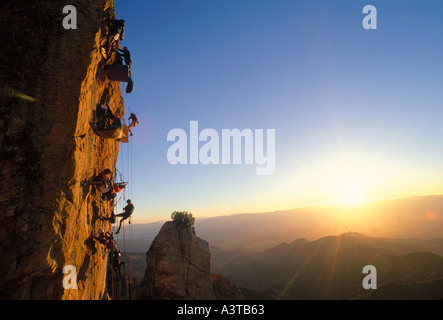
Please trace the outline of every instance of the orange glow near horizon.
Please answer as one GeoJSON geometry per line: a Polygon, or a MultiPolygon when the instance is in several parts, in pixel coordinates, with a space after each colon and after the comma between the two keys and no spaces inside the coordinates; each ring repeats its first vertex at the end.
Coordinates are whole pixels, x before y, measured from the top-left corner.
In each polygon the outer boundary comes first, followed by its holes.
{"type": "Polygon", "coordinates": [[[286,201],[289,209],[302,206],[314,206],[328,204],[336,204],[348,206],[353,206],[362,203],[419,196],[441,194],[441,179],[419,164],[394,157],[386,155],[384,150],[378,153],[369,152],[364,150],[345,150],[339,147],[339,150],[326,153],[318,157],[303,162],[293,159],[294,166],[284,183],[280,183],[279,190],[285,189],[292,190],[295,197],[286,201]],[[298,203],[293,203],[296,198],[298,203]]]}
{"type": "Polygon", "coordinates": [[[432,210],[430,210],[425,213],[426,218],[430,221],[438,221],[440,219],[440,215],[436,212],[432,210]]]}
{"type": "MultiPolygon", "coordinates": [[[[157,212],[156,217],[152,213],[144,220],[138,223],[146,223],[169,219],[172,211],[183,208],[193,213],[197,219],[202,218],[249,213],[262,213],[289,210],[306,207],[317,207],[327,205],[336,205],[345,207],[349,211],[344,222],[352,220],[354,228],[357,224],[354,215],[360,215],[362,224],[372,224],[364,229],[374,229],[375,223],[369,210],[370,205],[375,202],[419,196],[437,195],[442,194],[441,190],[440,177],[434,173],[430,176],[424,168],[413,163],[360,151],[346,152],[340,149],[340,152],[330,153],[302,162],[296,159],[291,159],[292,165],[287,171],[276,172],[273,176],[266,179],[261,177],[259,182],[265,180],[266,185],[257,184],[259,188],[247,190],[243,193],[227,193],[226,198],[202,199],[197,205],[188,199],[175,203],[169,207],[149,208],[150,212],[157,212]],[[366,206],[366,210],[361,209],[366,206]]],[[[435,212],[423,212],[423,218],[431,222],[443,218],[435,212]]]]}

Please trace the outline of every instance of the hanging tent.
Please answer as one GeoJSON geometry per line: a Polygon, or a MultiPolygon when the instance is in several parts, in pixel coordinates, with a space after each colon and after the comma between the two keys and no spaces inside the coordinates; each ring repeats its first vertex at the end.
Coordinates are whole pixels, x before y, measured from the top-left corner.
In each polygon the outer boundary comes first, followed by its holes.
{"type": "Polygon", "coordinates": [[[129,130],[128,126],[124,125],[123,124],[122,133],[122,137],[118,138],[119,143],[120,142],[127,143],[129,142],[129,130]]]}
{"type": "Polygon", "coordinates": [[[105,71],[109,80],[114,81],[127,82],[126,90],[126,93],[131,93],[133,90],[134,86],[134,82],[131,76],[131,72],[130,67],[131,66],[118,64],[115,64],[111,65],[106,65],[104,68],[105,71]]]}
{"type": "Polygon", "coordinates": [[[121,118],[116,117],[115,119],[114,117],[112,124],[111,124],[105,128],[96,130],[97,134],[103,138],[108,139],[119,139],[124,137],[123,126],[123,124],[121,118]]]}
{"type": "Polygon", "coordinates": [[[128,82],[129,82],[131,78],[130,68],[126,65],[114,64],[112,65],[108,65],[104,66],[104,69],[109,80],[113,81],[128,82]]]}
{"type": "Polygon", "coordinates": [[[97,134],[103,138],[108,139],[120,139],[124,138],[124,136],[122,128],[118,128],[116,129],[109,129],[105,130],[97,131],[97,134]]]}
{"type": "Polygon", "coordinates": [[[111,124],[104,127],[105,128],[96,129],[96,133],[100,136],[105,139],[117,139],[119,142],[128,143],[129,132],[129,128],[125,125],[123,125],[122,119],[118,117],[114,117],[111,124]]]}

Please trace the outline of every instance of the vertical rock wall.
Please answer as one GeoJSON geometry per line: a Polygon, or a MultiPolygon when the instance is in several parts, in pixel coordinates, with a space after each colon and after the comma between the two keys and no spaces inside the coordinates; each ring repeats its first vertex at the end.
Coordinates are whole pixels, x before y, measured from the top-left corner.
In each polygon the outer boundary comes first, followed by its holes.
{"type": "Polygon", "coordinates": [[[0,185],[0,299],[102,299],[105,295],[106,261],[106,250],[90,238],[101,229],[108,230],[110,225],[101,218],[109,216],[112,209],[110,204],[102,201],[99,193],[86,182],[106,167],[114,170],[118,154],[118,142],[114,140],[103,140],[92,131],[97,104],[107,104],[117,116],[124,115],[124,106],[118,82],[109,82],[103,72],[103,63],[99,50],[106,40],[106,21],[114,15],[113,0],[40,1],[17,0],[7,1],[0,5],[0,39],[2,48],[0,58],[0,185]],[[69,3],[77,8],[77,30],[65,30],[62,25],[63,17],[63,7],[69,3]],[[77,289],[65,290],[62,285],[64,275],[62,271],[65,264],[77,267],[77,289]]]}

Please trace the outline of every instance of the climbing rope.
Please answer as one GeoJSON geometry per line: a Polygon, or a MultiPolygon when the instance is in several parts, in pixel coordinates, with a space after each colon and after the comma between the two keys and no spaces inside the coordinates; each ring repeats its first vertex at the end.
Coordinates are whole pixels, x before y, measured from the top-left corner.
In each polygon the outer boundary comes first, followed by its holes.
{"type": "MultiPolygon", "coordinates": [[[[132,167],[133,161],[133,144],[131,140],[129,147],[130,157],[129,161],[131,165],[130,164],[129,174],[131,181],[132,184],[133,182],[133,165],[132,167]]],[[[132,258],[130,255],[128,261],[128,268],[130,277],[131,291],[130,289],[131,298],[134,297],[133,287],[131,275],[133,274],[132,265],[132,258]]],[[[131,224],[129,226],[129,249],[132,254],[133,251],[133,227],[132,222],[130,219],[131,224]]],[[[133,190],[132,185],[129,190],[129,195],[132,200],[133,197],[133,190]]]]}
{"type": "MultiPolygon", "coordinates": [[[[111,297],[113,301],[115,299],[114,284],[114,272],[113,263],[114,265],[113,259],[113,255],[111,251],[110,263],[111,273],[111,297]]],[[[110,234],[112,234],[112,224],[110,224],[110,234]]],[[[109,258],[108,259],[109,261],[109,258]]]]}
{"type": "MultiPolygon", "coordinates": [[[[126,240],[128,234],[126,231],[127,227],[126,225],[126,221],[123,221],[122,227],[123,229],[123,247],[124,255],[125,271],[126,291],[127,299],[129,300],[133,297],[132,290],[132,259],[128,253],[132,253],[132,236],[133,238],[132,229],[132,225],[131,223],[132,215],[129,219],[129,236],[128,241],[129,249],[127,246],[126,240]]],[[[127,152],[122,152],[122,159],[124,159],[126,154],[126,162],[122,161],[121,166],[125,174],[129,174],[131,183],[128,187],[127,192],[129,199],[132,199],[132,141],[130,141],[125,147],[127,152]]],[[[130,107],[128,103],[128,110],[130,110],[130,107]]],[[[125,196],[124,200],[126,200],[126,192],[125,196]]],[[[126,175],[122,174],[123,178],[126,175]]],[[[126,201],[123,202],[126,204],[126,201]]]]}
{"type": "MultiPolygon", "coordinates": [[[[114,267],[113,269],[114,262],[113,255],[113,251],[106,248],[106,251],[110,251],[108,253],[107,261],[111,260],[110,261],[111,275],[111,299],[115,300],[115,292],[114,271],[114,267]]],[[[98,165],[97,164],[98,172],[99,174],[103,172],[104,170],[104,163],[102,155],[102,148],[104,148],[104,141],[101,137],[98,143],[97,153],[97,157],[98,165]]],[[[102,212],[102,204],[103,200],[100,195],[98,210],[100,215],[102,212]]],[[[109,234],[113,235],[112,228],[112,224],[110,221],[109,226],[109,234]]],[[[95,233],[95,222],[93,228],[93,233],[95,233]]]]}
{"type": "MultiPolygon", "coordinates": [[[[122,250],[119,254],[124,254],[124,274],[121,269],[117,274],[114,269],[115,259],[120,257],[114,257],[114,250],[109,250],[110,258],[108,255],[108,260],[111,270],[110,274],[111,296],[112,300],[123,299],[123,285],[125,282],[126,290],[126,296],[129,301],[134,295],[134,287],[132,283],[132,264],[131,257],[128,253],[132,252],[133,236],[131,220],[129,222],[128,249],[127,247],[126,221],[122,221],[123,239],[121,240],[119,234],[114,233],[119,224],[118,217],[114,222],[109,221],[109,232],[113,237],[115,247],[118,251],[122,243],[122,250]]],[[[115,167],[113,183],[126,183],[122,193],[114,202],[112,209],[115,214],[125,211],[123,209],[126,205],[127,194],[132,200],[132,186],[128,182],[132,181],[133,173],[132,169],[133,155],[133,147],[129,140],[127,145],[119,145],[127,152],[119,152],[117,159],[118,167],[115,167]],[[130,180],[125,177],[129,175],[130,180]],[[121,206],[121,212],[119,209],[121,206]]],[[[97,162],[98,174],[102,173],[104,169],[104,161],[103,157],[104,147],[104,141],[101,137],[97,146],[97,162]]],[[[103,205],[103,199],[100,197],[98,206],[99,214],[102,215],[103,205]]],[[[128,111],[130,107],[128,103],[128,111]]]]}
{"type": "Polygon", "coordinates": [[[130,300],[129,293],[128,281],[127,266],[127,260],[126,262],[127,254],[125,240],[125,223],[123,223],[123,246],[125,249],[124,259],[125,267],[125,275],[126,289],[127,299],[130,300]]]}

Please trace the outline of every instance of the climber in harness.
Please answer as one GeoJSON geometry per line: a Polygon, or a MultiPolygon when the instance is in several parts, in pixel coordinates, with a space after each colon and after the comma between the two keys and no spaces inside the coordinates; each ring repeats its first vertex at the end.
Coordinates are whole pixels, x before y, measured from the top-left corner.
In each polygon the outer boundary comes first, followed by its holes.
{"type": "Polygon", "coordinates": [[[122,119],[112,114],[108,107],[103,105],[97,108],[97,122],[95,128],[95,133],[103,138],[108,139],[120,139],[125,137],[122,119]]]}
{"type": "Polygon", "coordinates": [[[121,120],[121,119],[113,114],[108,106],[104,105],[101,105],[97,107],[96,112],[97,119],[96,126],[96,130],[110,130],[115,129],[121,126],[120,124],[121,120]]]}
{"type": "Polygon", "coordinates": [[[121,20],[111,20],[110,25],[111,44],[116,41],[121,40],[121,41],[124,40],[124,36],[125,20],[119,19],[121,20]]]}
{"type": "Polygon", "coordinates": [[[122,267],[124,268],[125,264],[125,262],[122,262],[121,259],[121,254],[119,250],[115,247],[114,247],[111,252],[112,256],[112,262],[114,271],[118,274],[120,274],[122,267]]]}
{"type": "Polygon", "coordinates": [[[104,245],[107,249],[112,250],[114,247],[115,249],[115,242],[113,238],[113,235],[108,232],[104,233],[104,232],[101,228],[99,231],[99,236],[92,236],[93,238],[99,242],[99,243],[104,245]]]}
{"type": "Polygon", "coordinates": [[[93,185],[98,187],[102,193],[106,193],[113,189],[112,177],[112,173],[110,169],[105,169],[90,181],[90,185],[93,185]]]}
{"type": "Polygon", "coordinates": [[[133,213],[135,208],[130,199],[127,200],[127,205],[123,208],[124,212],[116,215],[114,216],[118,217],[122,217],[120,221],[119,227],[115,234],[118,234],[122,226],[124,220],[125,220],[131,217],[132,213],[133,213]]]}
{"type": "Polygon", "coordinates": [[[109,56],[113,47],[113,45],[116,41],[125,39],[124,38],[124,37],[125,20],[112,20],[110,21],[109,34],[109,40],[108,51],[107,49],[106,51],[104,47],[101,47],[101,53],[103,57],[103,58],[108,59],[109,56]]]}
{"type": "Polygon", "coordinates": [[[131,121],[128,127],[129,133],[130,131],[130,136],[133,136],[133,134],[131,130],[131,128],[132,128],[136,127],[139,122],[138,121],[137,116],[133,113],[131,113],[130,117],[127,119],[131,121]]]}
{"type": "Polygon", "coordinates": [[[126,65],[131,66],[132,64],[132,62],[130,52],[126,46],[122,48],[124,49],[123,50],[119,49],[117,50],[122,53],[119,55],[123,57],[125,64],[126,65]]]}
{"type": "Polygon", "coordinates": [[[102,104],[102,105],[97,106],[96,111],[96,129],[101,130],[103,130],[105,127],[107,120],[113,117],[113,115],[110,109],[107,105],[102,104]]]}
{"type": "Polygon", "coordinates": [[[122,127],[122,119],[116,116],[112,116],[114,117],[109,118],[105,121],[104,126],[102,130],[112,130],[117,129],[122,127]]]}

